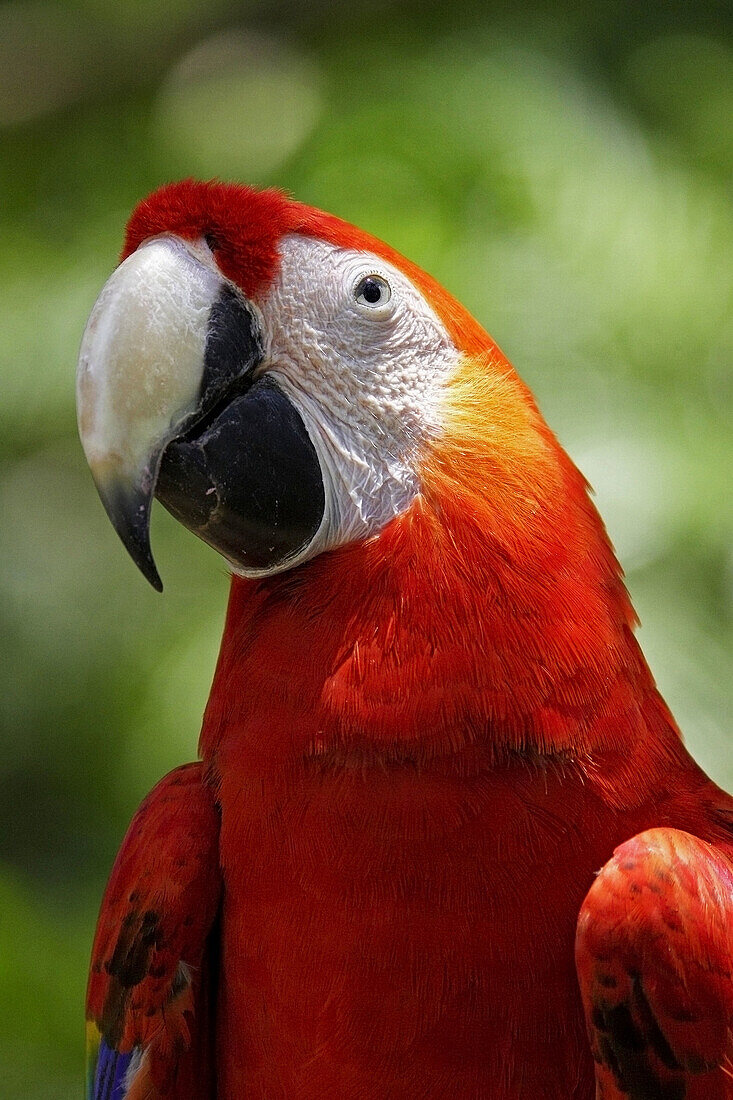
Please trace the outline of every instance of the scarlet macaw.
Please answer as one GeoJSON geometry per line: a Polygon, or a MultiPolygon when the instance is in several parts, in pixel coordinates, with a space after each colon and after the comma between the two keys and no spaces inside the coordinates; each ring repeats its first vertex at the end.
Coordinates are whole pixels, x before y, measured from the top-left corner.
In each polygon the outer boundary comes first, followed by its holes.
{"type": "Polygon", "coordinates": [[[162,188],[140,204],[129,222],[121,265],[103,288],[84,335],[78,377],[80,434],[99,491],[115,528],[149,580],[160,587],[147,533],[152,496],[225,557],[234,573],[226,627],[200,742],[201,759],[166,776],[139,809],[122,847],[102,904],[89,979],[90,1099],[441,1098],[508,1100],[705,1100],[733,1097],[733,801],[708,779],[687,753],[633,635],[635,619],[616,560],[583,479],[543,421],[530,393],[480,325],[428,275],[369,234],[274,191],[187,181],[162,188]]]}

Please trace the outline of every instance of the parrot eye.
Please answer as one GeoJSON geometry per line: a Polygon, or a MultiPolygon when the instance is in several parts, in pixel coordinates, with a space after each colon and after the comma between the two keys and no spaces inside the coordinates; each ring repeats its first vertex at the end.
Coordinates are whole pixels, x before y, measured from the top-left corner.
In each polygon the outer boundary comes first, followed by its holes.
{"type": "Polygon", "coordinates": [[[377,274],[371,274],[361,278],[354,289],[354,296],[357,304],[377,314],[381,314],[383,309],[389,302],[392,296],[390,287],[386,280],[377,274]]]}

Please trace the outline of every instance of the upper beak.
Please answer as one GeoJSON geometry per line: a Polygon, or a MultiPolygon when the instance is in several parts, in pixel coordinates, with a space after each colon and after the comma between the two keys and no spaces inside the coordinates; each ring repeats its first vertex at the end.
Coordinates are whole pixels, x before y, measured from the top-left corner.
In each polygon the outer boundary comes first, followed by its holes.
{"type": "Polygon", "coordinates": [[[259,324],[249,303],[220,273],[206,245],[165,234],[145,242],[117,268],[104,287],[93,308],[82,339],[77,375],[78,426],[82,444],[104,507],[131,556],[151,584],[160,591],[162,584],[150,550],[149,528],[152,500],[165,447],[213,410],[227,393],[237,392],[263,358],[259,324]]]}

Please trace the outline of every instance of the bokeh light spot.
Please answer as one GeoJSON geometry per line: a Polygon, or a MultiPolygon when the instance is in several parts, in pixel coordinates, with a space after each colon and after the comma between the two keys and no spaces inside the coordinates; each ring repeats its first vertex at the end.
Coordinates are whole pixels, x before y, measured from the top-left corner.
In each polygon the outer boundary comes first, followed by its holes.
{"type": "Polygon", "coordinates": [[[231,177],[262,183],[301,145],[315,125],[322,107],[318,70],[305,58],[271,39],[231,31],[206,40],[184,57],[169,74],[160,93],[155,118],[156,138],[168,152],[173,169],[209,177],[231,177]]]}

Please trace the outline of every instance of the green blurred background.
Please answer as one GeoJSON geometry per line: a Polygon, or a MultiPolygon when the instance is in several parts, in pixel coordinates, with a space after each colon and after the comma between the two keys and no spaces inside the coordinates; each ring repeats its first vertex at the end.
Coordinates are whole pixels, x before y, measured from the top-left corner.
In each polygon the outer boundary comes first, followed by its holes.
{"type": "Polygon", "coordinates": [[[642,620],[643,648],[696,756],[720,783],[733,789],[730,728],[733,568],[730,546],[732,287],[733,52],[724,4],[608,2],[512,4],[218,2],[109,0],[35,1],[0,6],[0,522],[3,655],[0,677],[0,1093],[3,1097],[66,1098],[81,1094],[83,996],[89,947],[103,882],[134,806],[164,771],[193,756],[222,624],[228,582],[221,561],[160,511],[154,519],[154,546],[167,591],[158,597],[136,572],[104,517],[76,438],[72,383],[80,335],[96,294],[116,261],[125,218],[137,200],[163,181],[189,174],[278,184],[381,235],[433,273],[478,315],[532,386],[550,423],[593,484],[642,620]]]}

